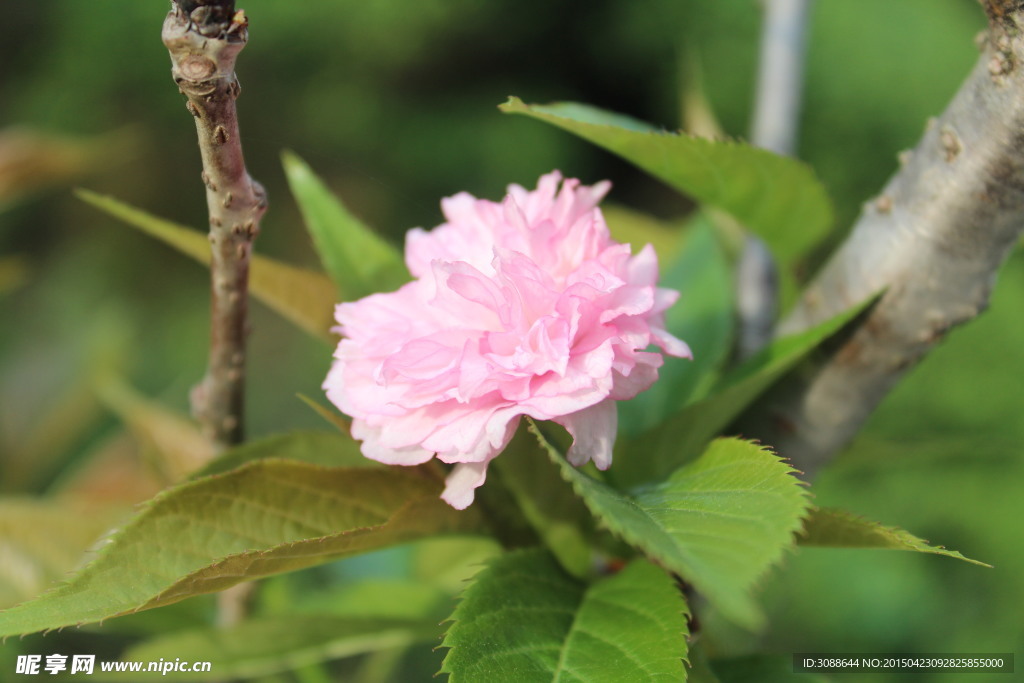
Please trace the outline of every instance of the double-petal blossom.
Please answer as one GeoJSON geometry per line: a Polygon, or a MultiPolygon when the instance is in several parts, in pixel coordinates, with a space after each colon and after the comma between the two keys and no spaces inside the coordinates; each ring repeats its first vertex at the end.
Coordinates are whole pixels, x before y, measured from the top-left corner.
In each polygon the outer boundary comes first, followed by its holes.
{"type": "Polygon", "coordinates": [[[367,457],[389,464],[416,465],[435,457],[457,466],[450,472],[442,498],[458,509],[466,508],[485,479],[488,463],[508,445],[522,416],[561,423],[574,439],[567,458],[577,466],[592,460],[599,469],[610,466],[617,427],[615,401],[632,398],[656,381],[663,354],[690,358],[688,346],[665,330],[664,312],[678,299],[678,292],[657,287],[658,261],[650,244],[633,256],[630,246],[612,240],[598,204],[611,185],[605,181],[588,188],[555,172],[543,176],[534,192],[512,184],[503,202],[492,202],[461,193],[441,201],[446,223],[428,232],[416,227],[407,234],[405,260],[414,279],[394,292],[376,294],[336,307],[341,336],[324,388],[330,400],[353,419],[352,432],[367,457]]]}

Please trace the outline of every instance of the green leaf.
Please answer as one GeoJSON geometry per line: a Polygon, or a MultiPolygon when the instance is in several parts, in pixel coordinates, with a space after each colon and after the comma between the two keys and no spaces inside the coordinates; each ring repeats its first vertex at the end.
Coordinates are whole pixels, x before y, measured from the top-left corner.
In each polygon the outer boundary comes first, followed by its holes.
{"type": "MultiPolygon", "coordinates": [[[[330,340],[329,330],[334,324],[333,313],[338,297],[335,287],[324,275],[287,264],[253,253],[250,274],[250,292],[273,310],[302,329],[321,339],[330,340]]],[[[205,234],[157,217],[112,198],[79,188],[75,193],[78,198],[169,245],[208,267],[211,258],[208,238],[205,234]]]]}
{"type": "Polygon", "coordinates": [[[341,291],[343,300],[353,300],[377,292],[395,290],[410,279],[400,252],[352,214],[300,158],[293,153],[285,152],[282,157],[286,176],[325,270],[341,291]]]}
{"type": "Polygon", "coordinates": [[[700,458],[676,470],[667,480],[633,495],[625,495],[571,466],[538,428],[536,432],[565,479],[570,482],[592,512],[609,530],[691,584],[728,618],[743,626],[756,627],[763,618],[749,594],[754,582],[791,546],[808,506],[806,491],[789,466],[768,450],[750,442],[734,439],[717,439],[700,458]]]}
{"type": "Polygon", "coordinates": [[[300,461],[304,463],[332,467],[380,467],[379,463],[363,456],[359,449],[359,443],[346,433],[311,431],[293,431],[246,443],[223,453],[197,473],[193,474],[193,479],[223,473],[250,463],[270,458],[300,461]]]}
{"type": "Polygon", "coordinates": [[[699,216],[690,227],[684,245],[661,279],[660,286],[680,291],[680,300],[670,308],[666,315],[666,326],[671,333],[686,341],[693,352],[693,360],[666,357],[657,382],[649,389],[632,400],[619,403],[620,426],[624,435],[636,435],[654,427],[683,406],[698,388],[710,382],[729,354],[734,325],[732,276],[728,262],[716,238],[714,228],[706,218],[699,216]]]}
{"type": "Polygon", "coordinates": [[[548,458],[533,437],[520,428],[506,450],[493,464],[502,482],[512,494],[529,524],[567,572],[579,578],[585,578],[591,574],[593,562],[592,540],[593,534],[593,519],[584,504],[573,492],[572,488],[554,472],[548,458]]]}
{"type": "Polygon", "coordinates": [[[502,552],[501,546],[492,538],[451,537],[431,539],[414,544],[410,565],[413,578],[420,586],[434,586],[448,594],[452,595],[459,592],[464,588],[466,580],[476,573],[484,563],[502,552]]]}
{"type": "Polygon", "coordinates": [[[34,600],[0,613],[0,637],[84,623],[169,604],[192,596],[222,590],[239,582],[304,568],[340,558],[438,534],[478,532],[481,523],[473,511],[459,513],[439,500],[442,484],[419,468],[361,468],[324,467],[293,461],[268,459],[255,461],[222,474],[192,480],[160,494],[124,528],[115,534],[94,560],[68,582],[34,600]]]}
{"type": "Polygon", "coordinates": [[[87,549],[114,523],[123,510],[90,508],[84,509],[54,500],[44,499],[2,497],[0,501],[0,609],[19,603],[36,595],[50,584],[61,579],[79,563],[87,549]]]}
{"type": "Polygon", "coordinates": [[[533,111],[571,120],[578,123],[619,128],[629,131],[644,133],[665,133],[665,131],[649,123],[624,114],[613,112],[582,103],[568,102],[560,102],[547,105],[525,105],[517,98],[511,97],[508,103],[501,105],[499,108],[508,113],[526,113],[512,110],[517,106],[526,107],[533,111]]]}
{"type": "Polygon", "coordinates": [[[760,395],[823,342],[838,332],[878,298],[872,298],[804,332],[775,340],[767,347],[724,377],[705,399],[685,407],[667,419],[659,426],[633,439],[619,439],[616,444],[615,466],[609,472],[608,477],[619,488],[628,489],[663,479],[678,466],[695,457],[760,395]]]}
{"type": "Polygon", "coordinates": [[[814,507],[805,521],[804,532],[798,539],[798,544],[807,546],[850,548],[873,548],[899,550],[938,554],[987,567],[991,565],[965,557],[960,552],[948,550],[940,546],[934,546],[902,529],[895,527],[889,527],[866,519],[844,510],[814,507]]]}
{"type": "MultiPolygon", "coordinates": [[[[177,660],[192,662],[212,662],[211,671],[199,673],[170,671],[160,676],[161,681],[219,681],[267,675],[333,659],[406,646],[421,642],[435,641],[440,632],[436,622],[380,618],[346,618],[322,615],[300,616],[254,618],[229,629],[217,628],[199,629],[162,636],[131,647],[118,658],[122,661],[163,662],[173,663],[177,660]]],[[[109,675],[105,679],[100,671],[99,680],[123,680],[123,675],[109,675]]]]}
{"type": "Polygon", "coordinates": [[[686,681],[683,660],[686,656],[687,608],[680,591],[662,570],[642,560],[635,561],[621,571],[588,586],[569,577],[546,552],[535,549],[510,553],[498,558],[474,578],[453,615],[443,646],[450,648],[442,667],[452,683],[467,681],[565,682],[686,681]]]}
{"type": "Polygon", "coordinates": [[[809,167],[797,161],[741,143],[711,140],[675,133],[659,132],[633,124],[624,125],[619,116],[579,104],[529,105],[512,96],[500,109],[507,113],[522,114],[562,128],[620,156],[699,202],[725,210],[766,241],[782,264],[789,264],[816,244],[827,232],[833,220],[831,203],[826,192],[809,167]]]}

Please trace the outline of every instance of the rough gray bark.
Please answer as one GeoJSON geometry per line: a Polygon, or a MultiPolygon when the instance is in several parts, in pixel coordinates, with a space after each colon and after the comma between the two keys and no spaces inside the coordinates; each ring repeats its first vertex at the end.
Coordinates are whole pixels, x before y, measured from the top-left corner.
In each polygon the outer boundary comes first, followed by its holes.
{"type": "Polygon", "coordinates": [[[263,188],[247,174],[242,153],[235,101],[241,91],[235,73],[235,59],[247,40],[247,21],[243,12],[234,10],[234,2],[207,0],[177,0],[164,22],[162,36],[172,61],[172,76],[187,100],[186,105],[195,120],[202,159],[210,221],[211,263],[211,349],[207,373],[192,395],[193,412],[207,436],[222,448],[241,442],[243,434],[245,363],[246,356],[248,280],[251,246],[267,204],[263,188]]]}
{"type": "Polygon", "coordinates": [[[742,433],[771,445],[810,475],[848,443],[887,392],[952,328],[975,317],[986,308],[998,269],[1024,231],[1024,37],[1024,4],[1017,0],[983,0],[991,20],[980,60],[945,112],[930,123],[915,150],[901,155],[902,166],[876,199],[866,205],[850,236],[818,276],[778,331],[783,335],[803,330],[885,289],[877,305],[835,349],[769,393],[738,423],[742,433]]]}

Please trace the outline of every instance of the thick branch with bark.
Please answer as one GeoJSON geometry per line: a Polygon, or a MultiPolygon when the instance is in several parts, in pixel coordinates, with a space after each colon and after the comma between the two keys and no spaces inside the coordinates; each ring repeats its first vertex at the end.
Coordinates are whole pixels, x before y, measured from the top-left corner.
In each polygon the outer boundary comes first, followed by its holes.
{"type": "Polygon", "coordinates": [[[1016,0],[983,0],[991,20],[981,59],[940,118],[931,121],[915,150],[901,155],[902,167],[875,200],[866,205],[849,238],[817,277],[778,332],[785,335],[808,328],[883,290],[881,300],[838,347],[768,394],[739,425],[744,434],[770,444],[810,475],[851,440],[875,407],[904,374],[957,325],[970,320],[986,308],[998,269],[1024,231],[1024,33],[1024,4],[1016,0]]]}
{"type": "Polygon", "coordinates": [[[243,432],[244,388],[246,354],[248,279],[251,247],[267,205],[263,188],[247,174],[242,153],[235,102],[240,90],[235,73],[235,59],[247,40],[247,21],[243,12],[234,12],[234,2],[207,0],[176,0],[164,23],[162,37],[171,57],[173,78],[187,99],[186,105],[196,123],[209,211],[211,251],[211,351],[206,375],[192,394],[193,412],[207,435],[222,448],[242,441],[243,432]]]}

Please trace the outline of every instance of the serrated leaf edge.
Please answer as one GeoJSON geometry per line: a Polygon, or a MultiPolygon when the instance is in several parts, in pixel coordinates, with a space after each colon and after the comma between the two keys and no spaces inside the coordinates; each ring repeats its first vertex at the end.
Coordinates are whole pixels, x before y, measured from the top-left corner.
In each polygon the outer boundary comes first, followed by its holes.
{"type": "MultiPolygon", "coordinates": [[[[797,545],[798,535],[812,507],[809,503],[811,495],[804,483],[800,491],[802,499],[805,503],[802,512],[788,530],[789,540],[772,553],[770,561],[766,562],[764,568],[756,577],[752,578],[746,589],[743,599],[752,603],[748,606],[757,613],[756,625],[760,625],[763,616],[753,603],[752,592],[759,585],[786,553],[792,551],[797,545]]],[[[575,493],[582,498],[585,504],[597,520],[598,525],[623,540],[660,567],[671,573],[676,573],[664,553],[646,549],[644,544],[625,528],[618,528],[607,520],[587,499],[576,483],[568,477],[564,466],[559,468],[560,476],[571,485],[575,493]]],[[[761,450],[768,453],[785,466],[785,471],[779,474],[795,475],[800,473],[786,459],[781,457],[770,448],[759,443],[740,439],[733,439],[755,445],[761,450]]],[[[537,436],[542,446],[557,454],[564,461],[564,456],[543,434],[538,425],[531,418],[527,418],[530,431],[537,436]]],[[[647,515],[639,506],[632,495],[613,490],[630,506],[637,511],[647,515]]],[[[606,486],[605,482],[597,482],[606,486]]]]}
{"type": "MultiPolygon", "coordinates": [[[[855,513],[840,508],[811,506],[803,521],[808,521],[814,512],[820,511],[847,518],[853,521],[862,523],[873,530],[877,530],[884,534],[891,535],[906,547],[886,547],[862,545],[845,545],[807,544],[802,547],[865,549],[863,550],[891,550],[909,552],[915,552],[949,557],[987,568],[995,568],[987,563],[964,556],[959,551],[951,550],[941,545],[934,545],[927,540],[919,537],[907,530],[900,527],[890,526],[855,513]],[[919,542],[924,547],[917,547],[914,541],[919,542]],[[905,536],[911,537],[913,541],[908,541],[905,536]]],[[[806,525],[797,533],[797,544],[801,546],[800,539],[807,536],[806,525]]]]}
{"type": "MultiPolygon", "coordinates": [[[[333,467],[280,458],[269,457],[245,463],[234,469],[184,481],[161,491],[149,500],[140,504],[138,512],[122,526],[101,537],[94,546],[93,557],[66,579],[52,586],[41,594],[0,611],[0,615],[46,598],[67,588],[84,572],[114,550],[117,541],[145,522],[148,515],[168,498],[178,495],[180,491],[209,483],[216,480],[281,463],[298,463],[307,468],[323,470],[354,469],[349,467],[333,467]]],[[[310,544],[357,534],[364,534],[387,527],[416,506],[435,501],[434,497],[421,496],[405,502],[380,524],[343,530],[338,533],[283,543],[262,549],[229,554],[218,558],[204,567],[193,571],[177,579],[168,588],[153,596],[140,606],[105,616],[99,619],[82,621],[57,627],[25,632],[22,636],[37,632],[46,633],[93,623],[102,623],[106,620],[169,604],[204,593],[199,592],[164,602],[158,600],[171,589],[192,577],[217,565],[239,557],[266,555],[275,550],[303,544],[310,544]]],[[[393,470],[411,478],[423,478],[420,469],[408,468],[408,473],[401,468],[393,470]]],[[[9,636],[2,636],[1,643],[9,636]]]]}

